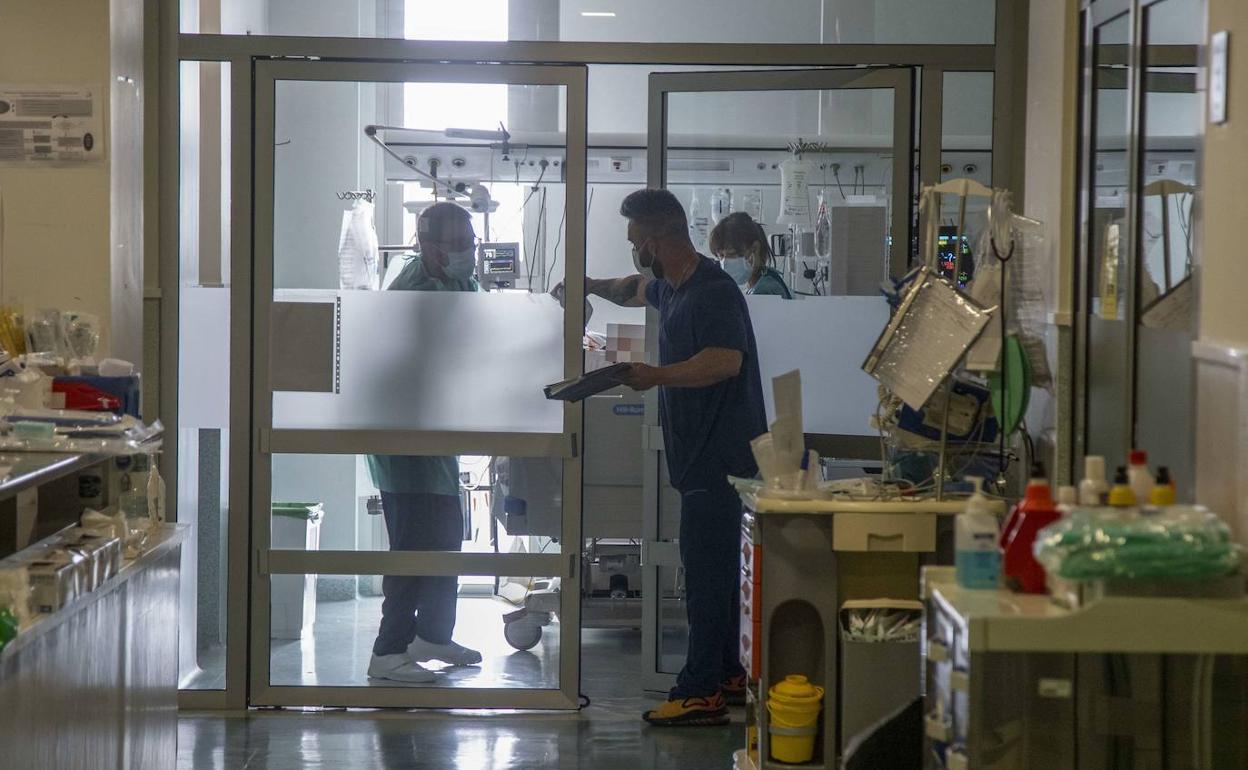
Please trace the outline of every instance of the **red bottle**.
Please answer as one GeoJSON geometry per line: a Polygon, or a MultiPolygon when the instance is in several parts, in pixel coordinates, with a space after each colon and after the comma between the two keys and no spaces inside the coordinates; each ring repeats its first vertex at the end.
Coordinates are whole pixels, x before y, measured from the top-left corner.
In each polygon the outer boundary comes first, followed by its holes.
{"type": "Polygon", "coordinates": [[[1002,549],[1002,571],[1007,585],[1017,592],[1032,593],[1046,593],[1046,574],[1043,568],[1034,558],[1033,545],[1040,530],[1059,519],[1061,515],[1054,503],[1043,466],[1036,464],[1032,471],[1032,476],[1025,493],[1024,499],[1014,506],[1001,536],[1000,544],[1002,549]]]}

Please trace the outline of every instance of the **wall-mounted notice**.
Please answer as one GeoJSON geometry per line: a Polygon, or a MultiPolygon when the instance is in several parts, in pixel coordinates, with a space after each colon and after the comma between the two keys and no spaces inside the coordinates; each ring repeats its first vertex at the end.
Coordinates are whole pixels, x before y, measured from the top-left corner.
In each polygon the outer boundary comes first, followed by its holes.
{"type": "Polygon", "coordinates": [[[0,84],[0,163],[77,163],[101,160],[105,157],[102,89],[65,86],[28,86],[0,84]]]}

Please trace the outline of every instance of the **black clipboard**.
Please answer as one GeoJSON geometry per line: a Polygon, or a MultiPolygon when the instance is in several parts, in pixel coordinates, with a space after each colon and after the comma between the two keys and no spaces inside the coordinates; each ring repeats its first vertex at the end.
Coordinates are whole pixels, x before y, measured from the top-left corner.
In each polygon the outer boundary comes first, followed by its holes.
{"type": "Polygon", "coordinates": [[[612,365],[589,372],[579,377],[545,386],[543,391],[547,399],[576,402],[605,391],[621,384],[620,376],[631,368],[632,364],[626,362],[612,365]]]}

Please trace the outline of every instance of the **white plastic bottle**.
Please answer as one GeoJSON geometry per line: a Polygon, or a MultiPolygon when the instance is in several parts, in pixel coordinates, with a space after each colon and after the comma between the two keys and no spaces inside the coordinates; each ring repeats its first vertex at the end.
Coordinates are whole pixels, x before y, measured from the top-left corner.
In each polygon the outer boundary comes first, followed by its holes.
{"type": "Polygon", "coordinates": [[[1078,499],[1080,505],[1084,506],[1097,507],[1106,505],[1110,488],[1106,478],[1105,463],[1105,458],[1101,456],[1090,455],[1085,458],[1085,468],[1084,477],[1080,484],[1078,499]]]}
{"type": "Polygon", "coordinates": [[[1146,504],[1151,498],[1152,489],[1155,485],[1155,477],[1148,467],[1148,457],[1147,452],[1140,450],[1132,450],[1130,454],[1130,464],[1128,470],[1128,482],[1140,504],[1146,504]]]}
{"type": "Polygon", "coordinates": [[[968,501],[965,511],[957,516],[955,540],[956,545],[955,562],[956,579],[959,586],[969,589],[996,589],[999,585],[1001,570],[1001,554],[998,543],[999,523],[988,498],[982,493],[982,478],[971,477],[971,481],[975,484],[975,492],[968,501]]]}
{"type": "Polygon", "coordinates": [[[1061,486],[1058,490],[1056,500],[1058,510],[1064,516],[1069,516],[1078,505],[1078,493],[1075,487],[1071,486],[1061,486]]]}

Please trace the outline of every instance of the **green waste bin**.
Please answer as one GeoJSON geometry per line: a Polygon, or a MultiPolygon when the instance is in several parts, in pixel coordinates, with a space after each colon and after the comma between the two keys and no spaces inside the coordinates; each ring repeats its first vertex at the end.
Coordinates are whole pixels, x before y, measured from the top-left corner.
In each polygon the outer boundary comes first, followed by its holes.
{"type": "MultiPolygon", "coordinates": [[[[311,634],[316,612],[316,575],[272,575],[270,579],[270,636],[276,639],[300,639],[306,634],[311,634]]],[[[272,506],[271,529],[271,548],[307,551],[319,550],[320,528],[324,513],[323,504],[316,502],[274,502],[272,506]]]]}

